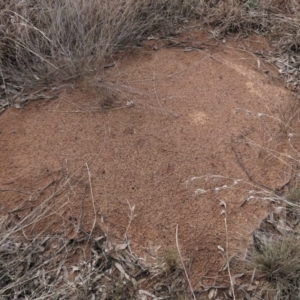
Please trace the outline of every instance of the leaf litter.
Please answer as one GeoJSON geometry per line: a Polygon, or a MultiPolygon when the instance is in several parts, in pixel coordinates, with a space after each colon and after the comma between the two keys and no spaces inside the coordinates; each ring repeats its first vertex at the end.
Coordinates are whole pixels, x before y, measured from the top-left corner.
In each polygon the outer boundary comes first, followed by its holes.
{"type": "MultiPolygon", "coordinates": [[[[97,227],[102,223],[100,219],[90,232],[82,228],[81,222],[78,224],[72,223],[72,230],[52,230],[51,222],[47,222],[47,228],[43,228],[43,223],[50,215],[52,220],[57,219],[57,215],[62,216],[62,206],[66,210],[72,195],[88,196],[89,182],[85,182],[83,176],[75,180],[65,174],[54,183],[49,185],[44,190],[43,199],[39,202],[30,195],[31,207],[26,203],[22,204],[19,209],[10,212],[2,205],[2,216],[0,220],[0,299],[7,299],[164,299],[177,299],[188,295],[187,282],[185,278],[183,269],[177,267],[173,270],[168,269],[165,263],[155,259],[153,263],[148,263],[142,258],[138,257],[131,251],[130,242],[126,235],[120,243],[110,241],[107,234],[97,227]],[[17,212],[23,209],[22,213],[16,218],[17,212]]],[[[132,214],[135,208],[129,205],[132,214]]],[[[41,198],[41,194],[35,193],[41,198]]]]}

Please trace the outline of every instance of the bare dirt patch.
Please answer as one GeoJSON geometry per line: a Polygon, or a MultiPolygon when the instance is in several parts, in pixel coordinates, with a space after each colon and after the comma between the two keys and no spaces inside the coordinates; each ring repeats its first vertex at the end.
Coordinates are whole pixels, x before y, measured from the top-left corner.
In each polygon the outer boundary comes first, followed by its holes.
{"type": "MultiPolygon", "coordinates": [[[[215,275],[223,266],[224,260],[217,246],[225,247],[226,235],[219,200],[226,201],[230,252],[245,248],[251,233],[268,211],[267,204],[255,198],[251,199],[241,206],[251,189],[273,190],[285,183],[290,174],[289,166],[274,157],[267,149],[273,148],[281,154],[288,145],[288,132],[283,132],[279,120],[290,97],[289,92],[279,85],[274,85],[271,80],[276,71],[243,48],[246,42],[257,51],[267,48],[266,43],[260,39],[240,42],[228,41],[220,45],[196,31],[181,38],[182,47],[167,47],[166,43],[154,40],[143,48],[136,49],[115,59],[115,66],[99,74],[99,83],[104,78],[109,83],[103,95],[103,89],[91,88],[88,83],[80,88],[65,90],[57,100],[31,103],[20,110],[11,108],[0,116],[1,139],[0,172],[1,203],[10,211],[29,197],[25,194],[15,191],[33,192],[43,187],[49,181],[64,172],[80,178],[86,163],[91,171],[93,191],[98,217],[97,224],[113,238],[123,237],[128,224],[128,204],[136,206],[134,219],[128,233],[134,250],[140,253],[151,252],[154,246],[161,245],[164,249],[175,248],[175,230],[177,224],[179,229],[178,237],[184,257],[193,257],[191,276],[194,285],[209,272],[215,275]],[[247,174],[254,180],[249,182],[247,174]]],[[[86,200],[83,221],[86,228],[90,228],[94,220],[92,202],[86,200]]],[[[75,201],[69,212],[70,216],[79,216],[82,206],[81,201],[75,201]]]]}

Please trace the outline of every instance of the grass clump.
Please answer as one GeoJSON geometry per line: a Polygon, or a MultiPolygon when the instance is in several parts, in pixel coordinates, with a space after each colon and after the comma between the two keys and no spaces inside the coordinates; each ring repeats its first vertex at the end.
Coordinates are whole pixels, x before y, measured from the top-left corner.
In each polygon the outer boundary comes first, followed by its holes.
{"type": "MultiPolygon", "coordinates": [[[[14,104],[18,97],[30,94],[32,89],[37,90],[55,85],[61,85],[66,81],[79,79],[99,71],[111,55],[128,47],[136,47],[146,37],[155,32],[165,36],[176,32],[179,24],[185,24],[189,21],[198,19],[200,25],[210,25],[209,29],[217,39],[229,34],[239,34],[243,36],[255,33],[269,35],[272,43],[282,52],[299,53],[299,16],[297,17],[299,6],[296,1],[252,0],[209,1],[205,0],[160,0],[156,1],[148,0],[91,0],[87,1],[77,0],[12,0],[6,1],[0,0],[0,92],[1,106],[14,104]]],[[[287,66],[285,62],[281,62],[284,74],[287,66]]],[[[291,58],[289,66],[294,64],[295,58],[291,58]]]]}
{"type": "Polygon", "coordinates": [[[299,299],[300,291],[300,240],[293,235],[281,236],[283,237],[275,236],[268,240],[266,240],[264,244],[254,245],[249,251],[248,262],[255,268],[257,277],[264,278],[268,283],[265,297],[271,299],[299,299]]]}
{"type": "Polygon", "coordinates": [[[253,296],[257,296],[263,299],[288,300],[299,299],[300,295],[300,213],[299,198],[300,194],[297,182],[290,183],[288,189],[283,196],[277,197],[275,195],[273,199],[276,203],[268,216],[262,220],[259,226],[252,234],[253,238],[253,242],[247,252],[245,264],[250,268],[252,276],[251,287],[255,286],[257,293],[253,296]],[[255,277],[255,283],[252,282],[255,277]]]}
{"type": "Polygon", "coordinates": [[[299,205],[300,201],[300,188],[297,186],[293,187],[292,187],[287,196],[287,200],[290,202],[297,204],[298,203],[299,205]]]}
{"type": "Polygon", "coordinates": [[[156,30],[163,30],[168,33],[178,20],[191,13],[193,0],[188,4],[181,0],[173,1],[144,1],[124,0],[120,1],[100,0],[91,0],[87,1],[73,0],[54,1],[50,0],[12,0],[6,1],[0,0],[0,85],[2,97],[21,92],[25,88],[35,88],[85,76],[99,70],[109,56],[129,45],[135,45],[146,35],[156,30]]]}

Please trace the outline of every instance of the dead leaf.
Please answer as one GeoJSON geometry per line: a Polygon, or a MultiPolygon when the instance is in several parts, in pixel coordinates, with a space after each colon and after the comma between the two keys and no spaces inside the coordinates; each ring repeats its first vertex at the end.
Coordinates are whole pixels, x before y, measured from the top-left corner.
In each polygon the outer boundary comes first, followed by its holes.
{"type": "Polygon", "coordinates": [[[279,220],[277,225],[276,226],[277,230],[283,234],[287,232],[288,231],[292,231],[292,229],[287,225],[286,224],[285,220],[281,219],[282,220],[279,220]]]}
{"type": "Polygon", "coordinates": [[[64,266],[62,268],[64,272],[64,276],[63,274],[64,280],[66,282],[68,282],[68,277],[69,279],[67,268],[68,267],[64,266]]]}
{"type": "Polygon", "coordinates": [[[225,201],[224,201],[219,198],[218,197],[219,203],[219,205],[225,207],[223,208],[227,209],[227,205],[226,205],[225,201]]]}
{"type": "Polygon", "coordinates": [[[225,252],[224,248],[222,248],[219,244],[217,248],[220,250],[220,251],[224,253],[225,252]]]}
{"type": "Polygon", "coordinates": [[[124,269],[119,263],[115,262],[115,267],[124,275],[127,280],[130,280],[130,278],[128,274],[126,273],[124,269]]]}
{"type": "Polygon", "coordinates": [[[185,52],[190,52],[194,49],[191,47],[187,47],[182,51],[185,52]]]}
{"type": "Polygon", "coordinates": [[[246,290],[249,292],[254,291],[257,289],[257,286],[251,285],[249,285],[246,290]]]}
{"type": "Polygon", "coordinates": [[[80,268],[77,266],[71,266],[72,270],[72,272],[75,272],[80,271],[80,268]]]}
{"type": "Polygon", "coordinates": [[[279,215],[283,212],[284,208],[285,207],[279,206],[274,208],[274,213],[278,215],[279,215]]]}
{"type": "Polygon", "coordinates": [[[116,252],[121,251],[127,248],[128,246],[128,244],[126,243],[122,244],[120,244],[115,247],[115,250],[116,252]]]}
{"type": "Polygon", "coordinates": [[[140,295],[144,295],[154,298],[156,298],[156,296],[145,290],[140,290],[138,291],[140,295]]]}
{"type": "Polygon", "coordinates": [[[215,299],[217,295],[217,289],[213,288],[211,288],[208,293],[208,299],[211,300],[215,299]]]}

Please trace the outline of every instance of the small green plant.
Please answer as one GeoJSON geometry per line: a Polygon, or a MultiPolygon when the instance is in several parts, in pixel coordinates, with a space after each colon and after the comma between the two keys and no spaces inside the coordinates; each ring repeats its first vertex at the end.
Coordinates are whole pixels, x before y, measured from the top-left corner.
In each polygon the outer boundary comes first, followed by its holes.
{"type": "Polygon", "coordinates": [[[288,193],[287,198],[288,201],[294,203],[299,203],[300,201],[300,188],[297,186],[295,186],[291,188],[288,193]]]}
{"type": "Polygon", "coordinates": [[[257,7],[258,6],[256,1],[254,0],[248,0],[247,2],[246,0],[245,6],[251,9],[256,9],[257,7]]]}
{"type": "Polygon", "coordinates": [[[293,127],[297,121],[299,117],[299,103],[298,99],[291,99],[293,100],[289,101],[286,107],[281,107],[279,112],[280,116],[279,121],[279,127],[281,131],[285,134],[288,134],[294,132],[293,127]]]}
{"type": "Polygon", "coordinates": [[[172,272],[173,271],[177,268],[177,254],[174,250],[170,249],[167,249],[163,254],[163,260],[167,266],[168,271],[172,272]]]}

